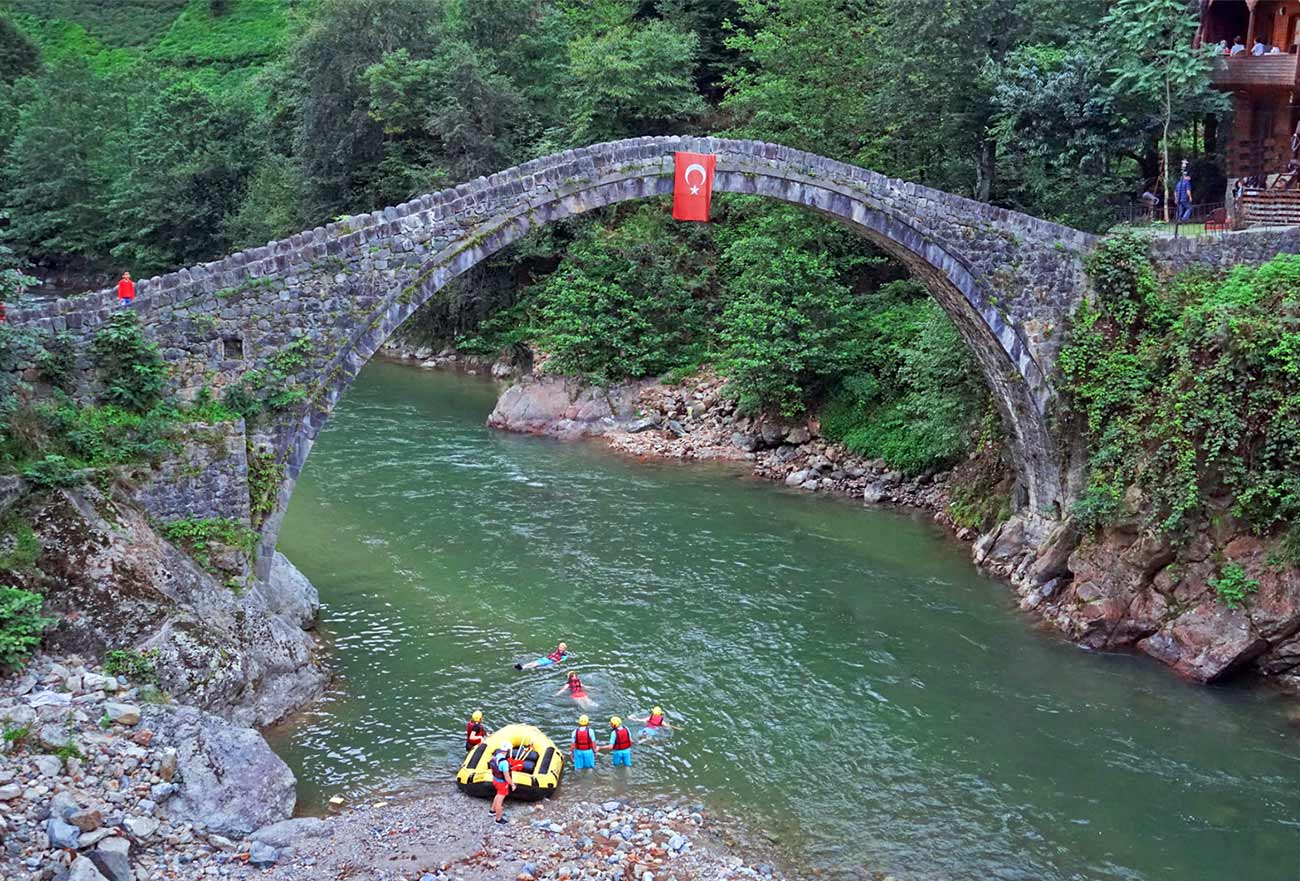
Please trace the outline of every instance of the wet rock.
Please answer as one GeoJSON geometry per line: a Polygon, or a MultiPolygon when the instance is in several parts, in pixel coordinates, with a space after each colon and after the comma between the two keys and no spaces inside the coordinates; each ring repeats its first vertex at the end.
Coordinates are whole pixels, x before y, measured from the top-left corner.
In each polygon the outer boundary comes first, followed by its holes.
{"type": "Polygon", "coordinates": [[[274,847],[258,842],[254,842],[249,849],[249,857],[248,861],[250,865],[261,868],[269,867],[275,864],[279,858],[279,853],[274,847]]]}
{"type": "Polygon", "coordinates": [[[626,429],[627,433],[636,434],[659,427],[659,419],[651,417],[644,417],[631,422],[626,429]]]}
{"type": "Polygon", "coordinates": [[[103,840],[89,856],[95,866],[108,881],[133,881],[129,858],[130,843],[123,837],[114,837],[103,840]]]}
{"type": "Polygon", "coordinates": [[[139,723],[141,718],[141,712],[138,706],[130,704],[114,702],[105,702],[104,707],[104,714],[112,722],[126,726],[133,726],[139,723]]]}
{"type": "Polygon", "coordinates": [[[675,420],[670,420],[665,423],[665,428],[676,436],[681,437],[686,435],[687,431],[681,423],[675,420]]]}
{"type": "Polygon", "coordinates": [[[1239,609],[1228,609],[1216,600],[1204,602],[1178,617],[1156,633],[1138,643],[1140,650],[1170,666],[1182,676],[1199,682],[1210,683],[1225,677],[1262,655],[1268,648],[1268,642],[1252,631],[1248,617],[1239,609]]]}
{"type": "Polygon", "coordinates": [[[277,615],[305,630],[314,628],[318,615],[320,602],[317,588],[281,553],[276,550],[267,582],[257,586],[262,592],[268,608],[277,615]]]}
{"type": "Polygon", "coordinates": [[[759,448],[760,442],[758,438],[751,434],[740,432],[734,432],[730,438],[732,445],[737,448],[746,452],[753,452],[759,448]]]}
{"type": "Polygon", "coordinates": [[[807,443],[811,438],[811,434],[806,427],[801,426],[790,429],[785,438],[785,442],[791,445],[798,446],[807,443]]]}
{"type": "Polygon", "coordinates": [[[45,823],[45,831],[52,847],[76,849],[80,831],[74,826],[57,817],[51,817],[45,823]]]}
{"type": "Polygon", "coordinates": [[[158,742],[176,750],[180,785],[178,791],[161,806],[165,815],[174,820],[198,823],[220,834],[241,836],[290,816],[296,799],[294,774],[272,750],[257,731],[232,725],[216,717],[192,708],[147,707],[144,715],[158,742]]]}
{"type": "Polygon", "coordinates": [[[863,494],[864,503],[868,505],[880,504],[888,498],[888,490],[879,484],[869,483],[864,487],[863,494]]]}
{"type": "Polygon", "coordinates": [[[801,469],[788,475],[785,480],[786,487],[797,487],[802,486],[809,478],[812,472],[808,469],[801,469]]]}
{"type": "Polygon", "coordinates": [[[78,856],[71,865],[65,881],[107,881],[89,857],[78,856]]]}
{"type": "Polygon", "coordinates": [[[317,837],[326,834],[327,826],[324,820],[312,817],[304,817],[279,821],[259,829],[248,836],[250,841],[266,844],[275,848],[288,847],[305,838],[317,837]]]}

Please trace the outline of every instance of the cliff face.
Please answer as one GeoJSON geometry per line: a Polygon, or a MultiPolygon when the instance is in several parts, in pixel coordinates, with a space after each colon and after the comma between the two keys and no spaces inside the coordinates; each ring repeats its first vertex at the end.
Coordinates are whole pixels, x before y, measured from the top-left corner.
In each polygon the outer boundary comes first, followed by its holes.
{"type": "Polygon", "coordinates": [[[309,583],[281,556],[268,580],[223,581],[159,535],[143,512],[124,499],[107,497],[94,487],[30,495],[18,509],[32,527],[42,549],[34,567],[6,575],[7,582],[45,594],[47,612],[59,619],[46,641],[50,650],[97,658],[115,647],[157,652],[155,663],[161,686],[178,701],[200,707],[241,725],[268,725],[319,696],[327,680],[312,635],[305,628],[313,625],[317,600],[309,583]]]}

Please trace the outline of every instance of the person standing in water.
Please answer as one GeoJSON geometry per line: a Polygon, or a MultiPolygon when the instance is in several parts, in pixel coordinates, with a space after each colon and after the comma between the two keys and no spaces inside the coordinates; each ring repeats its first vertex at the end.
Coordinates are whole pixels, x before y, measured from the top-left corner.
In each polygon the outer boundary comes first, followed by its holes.
{"type": "Polygon", "coordinates": [[[572,670],[568,675],[566,683],[556,692],[557,696],[564,693],[567,689],[571,697],[581,706],[587,710],[598,706],[588,695],[577,673],[572,670]]]}
{"type": "Polygon", "coordinates": [[[490,765],[495,793],[491,808],[496,823],[503,824],[507,822],[503,816],[503,807],[506,796],[515,790],[517,784],[513,782],[508,750],[503,746],[494,752],[490,760],[490,765]]]}
{"type": "Polygon", "coordinates": [[[667,722],[664,712],[661,707],[655,706],[648,717],[629,717],[629,721],[643,722],[646,726],[639,732],[639,740],[646,740],[663,732],[677,730],[674,726],[667,722]]]}
{"type": "Polygon", "coordinates": [[[489,732],[487,728],[482,724],[483,715],[481,711],[476,710],[472,714],[470,720],[467,724],[466,733],[466,743],[465,747],[467,752],[471,751],[483,742],[489,732]]]}
{"type": "Polygon", "coordinates": [[[571,755],[574,770],[595,769],[595,755],[598,748],[589,727],[589,718],[585,713],[578,718],[577,727],[572,734],[571,755]]]}
{"type": "Polygon", "coordinates": [[[567,658],[568,654],[567,644],[564,642],[560,642],[555,651],[546,656],[524,664],[516,663],[515,666],[516,670],[526,670],[551,666],[562,662],[567,658]]]}
{"type": "Polygon", "coordinates": [[[611,734],[609,748],[612,753],[612,765],[616,767],[621,765],[627,767],[632,767],[632,758],[631,751],[633,743],[631,735],[620,717],[614,715],[610,720],[611,734]]]}

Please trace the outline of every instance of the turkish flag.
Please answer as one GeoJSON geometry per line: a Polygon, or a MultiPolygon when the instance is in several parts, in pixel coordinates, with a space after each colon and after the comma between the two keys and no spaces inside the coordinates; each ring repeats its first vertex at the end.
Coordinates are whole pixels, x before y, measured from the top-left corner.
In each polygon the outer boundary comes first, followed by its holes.
{"type": "Polygon", "coordinates": [[[673,218],[677,220],[708,222],[715,167],[717,158],[715,154],[704,154],[675,151],[675,165],[673,211],[673,218]]]}

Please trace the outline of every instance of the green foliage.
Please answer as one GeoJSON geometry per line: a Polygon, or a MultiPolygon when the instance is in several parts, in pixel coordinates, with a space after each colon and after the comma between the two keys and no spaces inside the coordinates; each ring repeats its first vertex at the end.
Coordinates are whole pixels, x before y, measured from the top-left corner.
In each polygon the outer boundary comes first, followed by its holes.
{"type": "Polygon", "coordinates": [[[1096,304],[1081,308],[1059,360],[1072,410],[1082,419],[1091,455],[1089,485],[1074,512],[1085,526],[1099,526],[1133,514],[1124,500],[1134,487],[1150,525],[1184,536],[1210,516],[1225,511],[1263,533],[1295,521],[1300,514],[1300,450],[1297,340],[1294,328],[1300,307],[1295,291],[1300,280],[1300,258],[1286,254],[1258,268],[1238,268],[1222,279],[1189,273],[1163,284],[1155,279],[1138,240],[1124,236],[1100,246],[1089,267],[1098,295],[1096,304]]]}
{"type": "Polygon", "coordinates": [[[34,462],[23,470],[23,476],[37,486],[49,488],[69,487],[81,482],[82,476],[75,463],[58,454],[48,454],[43,458],[34,462]]]}
{"type": "Polygon", "coordinates": [[[31,732],[30,727],[24,726],[15,726],[11,727],[6,727],[0,737],[15,748],[22,746],[25,740],[30,736],[31,732]]]}
{"type": "Polygon", "coordinates": [[[306,399],[306,391],[299,385],[295,375],[308,365],[311,352],[310,337],[303,336],[290,343],[267,359],[267,368],[252,368],[243,374],[239,381],[226,388],[221,403],[223,409],[252,420],[264,413],[273,413],[290,409],[306,399]]]}
{"type": "Polygon", "coordinates": [[[181,411],[181,417],[187,421],[212,424],[237,420],[241,414],[216,400],[210,387],[205,385],[200,391],[195,400],[190,406],[181,411]]]}
{"type": "Polygon", "coordinates": [[[1258,591],[1260,584],[1258,580],[1248,576],[1240,563],[1229,561],[1223,564],[1217,577],[1210,578],[1207,582],[1222,603],[1230,609],[1240,608],[1249,597],[1258,591]]]}
{"type": "Polygon", "coordinates": [[[42,597],[38,594],[0,584],[0,670],[21,670],[32,653],[39,645],[44,631],[55,620],[41,615],[42,597]]]}
{"type": "Polygon", "coordinates": [[[533,312],[540,344],[551,356],[546,370],[607,380],[655,375],[691,359],[699,346],[705,307],[695,297],[709,281],[709,266],[698,263],[699,251],[707,247],[707,230],[691,230],[685,235],[672,235],[664,213],[642,206],[611,231],[593,226],[570,247],[566,261],[537,292],[533,312]]]}
{"type": "Polygon", "coordinates": [[[103,399],[109,403],[140,413],[148,411],[160,400],[167,381],[168,371],[158,351],[157,344],[145,340],[137,315],[131,310],[115,312],[96,334],[91,347],[104,384],[103,399]]]}
{"type": "Polygon", "coordinates": [[[69,742],[55,749],[52,754],[64,761],[71,759],[83,759],[84,755],[78,744],[74,740],[69,742]]]}
{"type": "Polygon", "coordinates": [[[159,650],[151,649],[141,652],[131,649],[115,649],[105,652],[103,669],[106,675],[121,676],[135,683],[155,683],[157,679],[156,663],[159,657],[159,650]]]}
{"type": "Polygon", "coordinates": [[[177,16],[190,0],[8,0],[8,4],[14,11],[49,20],[76,23],[104,43],[128,47],[148,45],[159,38],[173,25],[177,16]]]}
{"type": "Polygon", "coordinates": [[[255,527],[260,525],[274,509],[277,501],[280,485],[284,478],[285,466],[276,462],[273,453],[254,450],[250,448],[247,453],[250,508],[255,527]]]}
{"type": "Polygon", "coordinates": [[[166,524],[162,529],[163,536],[169,541],[182,547],[205,570],[214,571],[211,561],[211,553],[214,547],[224,546],[234,548],[249,556],[253,555],[258,539],[258,533],[238,521],[224,518],[185,518],[166,524]]]}
{"type": "Polygon", "coordinates": [[[21,76],[36,71],[40,61],[39,51],[29,38],[16,28],[11,22],[4,18],[0,18],[0,83],[9,83],[21,76]]]}
{"type": "Polygon", "coordinates": [[[280,54],[286,39],[288,28],[288,15],[284,0],[235,0],[218,9],[213,7],[209,0],[190,0],[166,34],[151,52],[153,58],[183,67],[213,63],[247,65],[268,61],[280,54]]]}
{"type": "Polygon", "coordinates": [[[13,572],[28,570],[35,566],[42,549],[42,545],[29,522],[15,511],[11,510],[0,523],[0,571],[13,572]]]}

